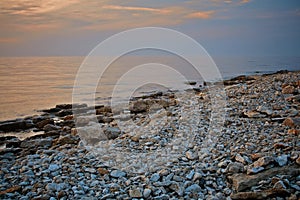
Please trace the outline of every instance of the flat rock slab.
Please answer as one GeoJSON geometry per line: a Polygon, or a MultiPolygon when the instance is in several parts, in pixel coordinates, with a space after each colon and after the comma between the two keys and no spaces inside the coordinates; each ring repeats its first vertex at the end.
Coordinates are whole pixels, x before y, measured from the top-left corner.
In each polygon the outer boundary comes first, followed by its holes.
{"type": "Polygon", "coordinates": [[[260,181],[270,178],[277,175],[283,175],[296,176],[300,175],[300,170],[299,166],[287,166],[283,167],[276,167],[254,175],[240,174],[235,174],[231,176],[227,177],[232,181],[233,187],[237,192],[240,192],[252,187],[253,186],[257,185],[260,181]]]}
{"type": "Polygon", "coordinates": [[[270,189],[270,190],[251,192],[241,192],[234,194],[233,194],[230,196],[232,200],[242,200],[259,199],[264,199],[268,198],[281,196],[285,196],[289,195],[289,192],[287,190],[279,189],[270,189]]]}

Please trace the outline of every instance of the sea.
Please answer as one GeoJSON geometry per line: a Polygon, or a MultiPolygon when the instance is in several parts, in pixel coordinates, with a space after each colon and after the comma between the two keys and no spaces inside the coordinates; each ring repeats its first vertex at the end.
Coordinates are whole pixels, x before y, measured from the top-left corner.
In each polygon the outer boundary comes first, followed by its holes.
{"type": "MultiPolygon", "coordinates": [[[[179,90],[185,87],[189,87],[187,83],[195,82],[201,86],[201,81],[206,80],[199,71],[195,70],[191,64],[184,59],[168,55],[160,56],[152,55],[148,56],[144,55],[130,55],[117,59],[107,66],[101,66],[101,58],[91,72],[83,69],[91,64],[86,62],[86,57],[0,57],[0,121],[26,117],[27,116],[38,114],[41,110],[53,107],[58,104],[69,103],[82,103],[109,104],[113,98],[121,100],[130,96],[138,96],[160,90],[179,90]],[[76,102],[74,102],[74,89],[78,87],[79,82],[81,90],[76,90],[76,102]]],[[[217,79],[229,79],[241,75],[267,74],[282,70],[286,70],[295,71],[300,70],[300,57],[274,56],[254,57],[256,56],[211,56],[220,75],[217,79]]]]}

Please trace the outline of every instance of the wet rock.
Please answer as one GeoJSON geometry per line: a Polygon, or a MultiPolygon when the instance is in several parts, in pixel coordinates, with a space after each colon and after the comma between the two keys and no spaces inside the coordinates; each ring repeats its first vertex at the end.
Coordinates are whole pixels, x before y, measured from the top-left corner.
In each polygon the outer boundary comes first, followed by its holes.
{"type": "Polygon", "coordinates": [[[37,148],[39,147],[48,148],[52,146],[53,140],[52,138],[45,138],[43,139],[27,139],[21,142],[20,147],[25,148],[37,148]]]}
{"type": "Polygon", "coordinates": [[[9,132],[14,131],[27,129],[28,127],[25,121],[21,120],[19,121],[9,121],[1,122],[0,125],[0,131],[5,132],[9,132]]]}
{"type": "Polygon", "coordinates": [[[176,182],[174,182],[168,187],[175,192],[180,196],[183,196],[184,191],[182,186],[178,183],[176,182]]]}
{"type": "Polygon", "coordinates": [[[11,187],[3,191],[0,191],[0,195],[4,195],[4,194],[17,192],[22,190],[22,187],[20,186],[14,186],[12,187],[11,187]]]}
{"type": "Polygon", "coordinates": [[[285,143],[279,142],[281,143],[276,143],[273,145],[275,149],[284,149],[288,147],[289,147],[289,145],[285,143]]]}
{"type": "Polygon", "coordinates": [[[235,157],[235,159],[236,161],[241,163],[246,164],[246,162],[244,158],[239,154],[238,153],[235,157]]]}

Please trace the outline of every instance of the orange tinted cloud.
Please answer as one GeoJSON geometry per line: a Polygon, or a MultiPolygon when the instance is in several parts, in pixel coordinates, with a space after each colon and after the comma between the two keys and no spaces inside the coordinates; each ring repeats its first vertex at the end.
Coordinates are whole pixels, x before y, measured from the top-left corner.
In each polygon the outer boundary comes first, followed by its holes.
{"type": "Polygon", "coordinates": [[[212,18],[212,17],[215,12],[216,11],[212,11],[212,10],[210,11],[200,11],[191,13],[186,16],[186,18],[194,18],[203,19],[207,19],[212,18]]]}
{"type": "Polygon", "coordinates": [[[106,5],[102,7],[103,9],[120,10],[137,11],[141,11],[152,12],[161,13],[161,14],[165,13],[169,13],[170,11],[171,10],[164,9],[160,9],[145,7],[138,7],[126,6],[110,5],[106,5]]]}
{"type": "Polygon", "coordinates": [[[19,39],[18,38],[10,37],[6,37],[8,38],[2,37],[4,38],[0,38],[0,43],[15,43],[19,42],[19,39]]]}

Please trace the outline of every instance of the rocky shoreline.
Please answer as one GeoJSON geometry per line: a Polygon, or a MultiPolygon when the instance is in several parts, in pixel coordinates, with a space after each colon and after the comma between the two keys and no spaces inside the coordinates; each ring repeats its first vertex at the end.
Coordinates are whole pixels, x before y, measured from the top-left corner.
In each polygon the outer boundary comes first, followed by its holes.
{"type": "Polygon", "coordinates": [[[158,93],[144,97],[133,99],[125,114],[108,106],[97,106],[93,108],[83,104],[74,105],[68,104],[58,105],[54,108],[43,110],[43,114],[22,119],[0,122],[1,144],[0,195],[1,199],[119,199],[268,199],[282,199],[297,200],[300,196],[300,72],[281,71],[273,74],[258,76],[241,76],[224,82],[227,99],[226,113],[224,125],[210,144],[209,151],[202,151],[210,123],[211,105],[208,86],[182,94],[172,92],[158,93]],[[127,170],[118,163],[108,164],[104,160],[113,161],[119,159],[117,150],[126,152],[124,158],[120,158],[122,163],[134,155],[148,155],[152,152],[156,152],[153,157],[140,157],[140,166],[148,164],[142,171],[127,170]],[[181,141],[178,153],[161,166],[159,162],[160,152],[183,134],[192,135],[191,140],[181,141]],[[106,155],[98,155],[93,151],[87,151],[86,144],[96,148],[103,141],[115,147],[111,153],[106,155]],[[79,135],[80,130],[92,129],[100,125],[103,130],[103,139],[95,137],[85,138],[79,135]],[[157,131],[147,127],[148,124],[163,128],[157,131]],[[163,115],[162,120],[155,121],[154,114],[163,115]],[[143,128],[139,130],[134,126],[128,125],[130,121],[143,128]],[[97,120],[96,124],[90,121],[91,116],[97,120]]]}

